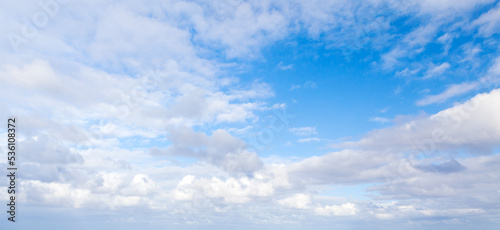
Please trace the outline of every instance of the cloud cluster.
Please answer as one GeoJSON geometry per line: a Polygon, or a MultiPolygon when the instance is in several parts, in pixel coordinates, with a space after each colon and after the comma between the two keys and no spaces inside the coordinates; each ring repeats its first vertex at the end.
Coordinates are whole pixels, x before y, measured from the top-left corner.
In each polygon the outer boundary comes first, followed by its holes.
{"type": "Polygon", "coordinates": [[[235,172],[250,173],[262,168],[262,162],[256,153],[248,152],[246,143],[239,139],[232,136],[224,130],[215,130],[211,136],[208,136],[204,133],[195,131],[186,127],[177,127],[171,129],[170,133],[172,144],[165,149],[151,148],[151,155],[181,156],[195,158],[221,167],[230,172],[235,172]]]}

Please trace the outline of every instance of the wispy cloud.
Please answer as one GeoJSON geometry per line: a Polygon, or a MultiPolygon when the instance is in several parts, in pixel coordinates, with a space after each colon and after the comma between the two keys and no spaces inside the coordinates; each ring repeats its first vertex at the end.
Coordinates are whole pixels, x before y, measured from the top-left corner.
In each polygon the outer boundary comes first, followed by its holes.
{"type": "Polygon", "coordinates": [[[302,143],[317,142],[321,141],[321,139],[319,138],[305,138],[297,140],[297,142],[302,143]]]}
{"type": "Polygon", "coordinates": [[[283,62],[280,62],[276,67],[282,70],[287,70],[292,69],[294,65],[293,64],[285,65],[284,66],[283,62]]]}
{"type": "Polygon", "coordinates": [[[431,65],[423,78],[424,79],[426,79],[442,75],[444,72],[450,68],[450,64],[446,62],[442,63],[443,64],[437,65],[431,64],[431,65]]]}
{"type": "Polygon", "coordinates": [[[473,25],[478,27],[479,33],[483,36],[490,36],[495,33],[498,33],[498,29],[500,28],[500,3],[497,3],[496,7],[483,14],[477,19],[472,22],[473,25]]]}
{"type": "Polygon", "coordinates": [[[480,85],[476,82],[467,82],[460,84],[456,84],[449,86],[446,90],[439,94],[435,95],[431,95],[427,96],[422,99],[418,100],[415,105],[422,106],[423,106],[436,103],[440,103],[444,102],[450,98],[458,96],[464,94],[473,90],[477,88],[480,85]]]}
{"type": "MultiPolygon", "coordinates": [[[[499,137],[500,92],[496,88],[500,82],[500,61],[497,41],[500,3],[489,1],[299,1],[187,1],[151,2],[63,1],[49,0],[33,4],[27,1],[4,1],[0,10],[0,27],[6,34],[0,48],[0,110],[3,117],[18,116],[20,124],[18,144],[21,150],[19,188],[23,205],[19,218],[33,225],[47,224],[46,228],[74,224],[75,213],[105,213],[106,226],[91,215],[77,216],[86,225],[74,225],[75,229],[102,227],[119,228],[116,223],[139,224],[149,229],[173,225],[183,228],[218,229],[229,226],[245,229],[271,225],[279,229],[293,223],[306,228],[332,227],[364,229],[360,221],[403,228],[404,223],[411,223],[417,228],[449,228],[451,224],[497,226],[499,182],[491,175],[500,175],[499,137]],[[335,149],[313,147],[325,143],[331,137],[346,140],[331,146],[335,149]],[[380,125],[365,121],[369,111],[376,112],[368,121],[384,123],[385,129],[371,129],[380,125]],[[268,71],[277,71],[290,78],[268,78],[268,71]],[[308,72],[295,78],[296,62],[308,72]],[[451,73],[458,76],[446,79],[444,90],[438,79],[451,73]],[[440,108],[448,104],[423,107],[448,101],[456,104],[448,108],[440,108]],[[423,110],[422,116],[412,116],[411,111],[423,110]],[[426,116],[427,109],[441,110],[426,116]],[[484,93],[471,95],[478,88],[484,93]]],[[[6,141],[0,141],[0,149],[8,149],[6,141]]],[[[0,162],[0,167],[7,168],[6,162],[0,162]]],[[[7,133],[5,125],[0,132],[7,133]]]]}
{"type": "Polygon", "coordinates": [[[315,134],[317,134],[316,129],[316,127],[300,127],[296,128],[289,128],[288,131],[295,135],[302,136],[309,136],[315,134]]]}
{"type": "Polygon", "coordinates": [[[381,123],[385,123],[390,122],[390,119],[382,117],[373,117],[369,119],[371,120],[370,121],[378,122],[381,123]]]}
{"type": "Polygon", "coordinates": [[[317,84],[313,81],[308,81],[306,82],[302,85],[292,85],[289,90],[290,91],[292,91],[298,89],[315,89],[317,88],[317,84]]]}

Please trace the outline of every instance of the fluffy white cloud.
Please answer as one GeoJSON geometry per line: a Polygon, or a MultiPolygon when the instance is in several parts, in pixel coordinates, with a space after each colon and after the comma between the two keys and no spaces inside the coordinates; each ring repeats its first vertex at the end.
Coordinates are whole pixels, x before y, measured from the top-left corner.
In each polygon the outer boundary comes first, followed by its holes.
{"type": "Polygon", "coordinates": [[[309,208],[311,203],[311,199],[310,195],[306,194],[298,193],[300,194],[296,194],[293,196],[277,200],[277,203],[285,207],[299,209],[307,209],[309,208]]]}
{"type": "Polygon", "coordinates": [[[334,216],[349,216],[356,215],[358,211],[355,204],[351,203],[344,203],[346,204],[336,205],[327,206],[315,208],[315,212],[317,215],[334,216]]]}
{"type": "Polygon", "coordinates": [[[302,136],[309,136],[315,134],[317,134],[316,129],[316,127],[299,127],[295,128],[289,128],[288,131],[295,135],[302,136]]]}
{"type": "Polygon", "coordinates": [[[209,199],[222,199],[226,203],[246,203],[257,197],[268,197],[274,194],[274,187],[272,183],[257,179],[252,179],[247,177],[237,178],[232,177],[224,180],[214,177],[210,179],[203,178],[197,179],[190,175],[188,175],[181,180],[174,192],[176,199],[183,200],[191,200],[196,193],[197,193],[209,199]]]}
{"type": "Polygon", "coordinates": [[[343,151],[329,153],[321,156],[314,156],[291,164],[286,167],[291,176],[298,177],[303,183],[310,184],[329,184],[361,182],[369,182],[381,180],[384,176],[384,172],[383,167],[397,159],[396,154],[381,152],[369,151],[341,150],[343,151]]]}
{"type": "MultiPolygon", "coordinates": [[[[478,1],[425,1],[407,1],[403,2],[397,1],[379,1],[390,6],[389,15],[396,19],[398,15],[407,14],[414,14],[421,19],[420,26],[402,35],[402,39],[395,40],[391,40],[392,47],[386,53],[381,55],[381,62],[382,66],[385,70],[404,69],[409,65],[413,65],[420,61],[414,57],[426,50],[426,45],[436,40],[442,42],[446,37],[440,36],[438,32],[454,33],[459,26],[470,27],[467,22],[463,22],[458,18],[463,17],[470,18],[471,9],[484,6],[494,1],[490,0],[478,1]]],[[[437,69],[433,73],[432,68],[424,77],[429,78],[440,73],[446,69],[446,64],[437,69]]],[[[449,50],[449,46],[446,42],[443,44],[446,55],[449,50]]],[[[380,31],[385,33],[385,30],[380,31]]]]}
{"type": "Polygon", "coordinates": [[[203,17],[199,14],[190,16],[197,33],[196,39],[208,44],[219,44],[225,47],[227,56],[232,57],[255,57],[261,47],[266,44],[273,41],[284,38],[288,33],[288,27],[291,19],[287,16],[290,7],[287,3],[277,2],[271,4],[268,2],[234,2],[234,5],[230,0],[223,3],[209,3],[208,7],[204,6],[197,6],[197,11],[203,9],[203,13],[209,17],[203,17]]]}
{"type": "Polygon", "coordinates": [[[402,123],[389,128],[372,131],[359,141],[353,142],[347,142],[340,145],[346,147],[358,147],[374,149],[389,149],[401,151],[419,151],[423,153],[430,154],[440,150],[448,149],[469,149],[473,153],[490,152],[491,148],[500,143],[500,138],[498,130],[500,130],[500,120],[495,114],[499,114],[498,108],[500,108],[500,90],[494,90],[488,93],[479,94],[468,101],[430,116],[402,123]]]}

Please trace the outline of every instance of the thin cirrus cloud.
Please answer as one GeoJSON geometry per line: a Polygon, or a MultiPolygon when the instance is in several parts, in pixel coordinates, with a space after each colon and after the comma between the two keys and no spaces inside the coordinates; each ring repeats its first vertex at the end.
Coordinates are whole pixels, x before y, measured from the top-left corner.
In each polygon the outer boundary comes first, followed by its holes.
{"type": "Polygon", "coordinates": [[[433,77],[441,75],[448,69],[450,68],[450,64],[446,62],[441,64],[436,66],[437,65],[431,65],[431,67],[427,72],[426,76],[424,76],[424,79],[433,77]]]}
{"type": "MultiPolygon", "coordinates": [[[[500,58],[497,57],[487,71],[486,75],[480,78],[476,81],[468,82],[463,82],[459,84],[454,84],[449,86],[442,92],[438,94],[434,95],[429,95],[417,101],[415,105],[423,106],[436,103],[440,103],[444,102],[450,98],[456,97],[477,89],[484,89],[493,88],[498,85],[500,73],[499,69],[500,67],[500,58]]],[[[440,66],[433,68],[435,69],[440,66]]]]}
{"type": "Polygon", "coordinates": [[[473,24],[474,25],[479,27],[479,34],[483,36],[489,36],[497,32],[500,25],[500,19],[498,15],[500,11],[500,6],[497,2],[497,4],[494,8],[483,14],[478,18],[472,22],[473,24]]]}
{"type": "Polygon", "coordinates": [[[299,127],[295,128],[289,128],[288,131],[295,135],[300,136],[309,136],[315,134],[317,134],[316,129],[316,127],[299,127]]]}
{"type": "Polygon", "coordinates": [[[450,98],[458,96],[471,91],[475,89],[480,85],[476,82],[464,82],[466,83],[456,84],[448,87],[445,91],[440,93],[436,95],[429,95],[421,99],[416,102],[416,105],[421,106],[423,106],[436,103],[440,103],[444,102],[450,98]]]}
{"type": "Polygon", "coordinates": [[[497,134],[497,129],[498,119],[496,115],[499,107],[497,105],[500,101],[500,93],[498,89],[487,93],[479,94],[465,102],[432,115],[412,120],[383,129],[375,130],[369,133],[359,141],[341,143],[339,146],[346,147],[354,147],[382,149],[395,149],[401,151],[409,151],[411,150],[422,151],[428,154],[441,150],[467,148],[475,149],[478,153],[491,151],[497,144],[500,139],[497,134]],[[482,133],[483,135],[476,135],[476,133],[482,133]]]}

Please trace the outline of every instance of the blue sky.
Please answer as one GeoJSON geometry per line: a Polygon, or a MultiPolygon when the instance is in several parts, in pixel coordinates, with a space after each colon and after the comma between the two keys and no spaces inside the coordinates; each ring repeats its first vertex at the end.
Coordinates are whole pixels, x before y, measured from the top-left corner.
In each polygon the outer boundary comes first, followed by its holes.
{"type": "MultiPolygon", "coordinates": [[[[5,35],[0,38],[0,114],[5,119],[14,116],[18,118],[19,173],[18,222],[9,223],[6,214],[1,222],[10,229],[171,229],[235,229],[424,229],[494,229],[500,221],[499,195],[500,97],[500,2],[490,0],[460,1],[289,1],[275,0],[257,1],[227,0],[211,2],[174,0],[141,2],[129,1],[84,1],[42,0],[1,3],[0,26],[5,35]]],[[[0,142],[1,156],[7,156],[6,143],[0,142]]],[[[1,157],[0,168],[6,174],[7,161],[1,157]]],[[[8,202],[7,192],[2,192],[0,202],[8,202]]],[[[0,191],[7,191],[6,180],[0,184],[0,191]]],[[[0,128],[1,136],[7,137],[7,129],[0,128]]]]}

